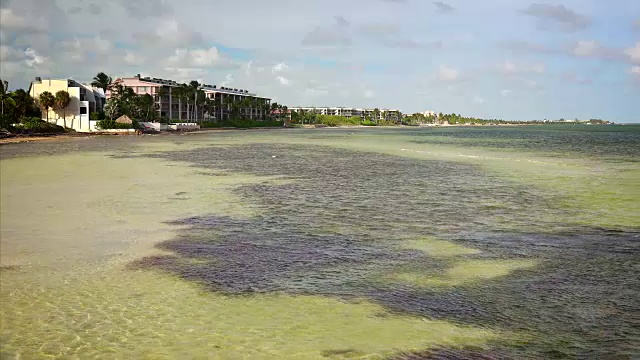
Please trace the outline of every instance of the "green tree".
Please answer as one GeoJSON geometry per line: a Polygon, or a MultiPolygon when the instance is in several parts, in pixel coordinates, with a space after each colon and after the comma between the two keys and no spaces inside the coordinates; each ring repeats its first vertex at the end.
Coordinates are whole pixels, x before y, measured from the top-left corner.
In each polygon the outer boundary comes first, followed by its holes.
{"type": "Polygon", "coordinates": [[[106,92],[110,87],[112,83],[112,78],[104,73],[105,72],[99,72],[93,79],[91,85],[102,89],[106,94],[106,92]]]}
{"type": "Polygon", "coordinates": [[[229,113],[229,118],[232,120],[239,120],[242,114],[242,109],[240,101],[236,100],[232,100],[230,104],[229,113]]]}
{"type": "Polygon", "coordinates": [[[211,98],[207,98],[205,95],[204,100],[202,103],[202,109],[203,117],[204,119],[206,114],[206,121],[211,121],[211,115],[214,111],[216,102],[215,103],[215,99],[211,98]]]}
{"type": "Polygon", "coordinates": [[[289,111],[288,106],[284,105],[282,105],[280,106],[280,110],[281,120],[282,120],[286,122],[290,120],[288,114],[289,116],[289,111]]]}
{"type": "Polygon", "coordinates": [[[192,114],[195,123],[198,119],[198,108],[197,110],[198,93],[200,85],[198,81],[192,80],[189,84],[189,94],[191,98],[192,98],[194,102],[194,106],[192,114]]]}
{"type": "Polygon", "coordinates": [[[377,108],[375,108],[373,112],[373,115],[375,123],[378,123],[380,115],[380,110],[377,108]]]}
{"type": "Polygon", "coordinates": [[[109,119],[109,120],[113,120],[117,115],[119,111],[118,102],[113,99],[109,99],[106,103],[103,110],[105,114],[109,119]]]}
{"type": "Polygon", "coordinates": [[[39,103],[41,108],[45,111],[46,111],[47,122],[49,122],[49,109],[53,108],[55,104],[55,97],[50,92],[46,91],[43,91],[39,96],[39,103]]]}
{"type": "Polygon", "coordinates": [[[191,91],[190,86],[186,85],[187,84],[182,84],[174,89],[173,93],[179,100],[179,118],[182,122],[182,104],[184,100],[186,106],[187,118],[187,122],[189,122],[189,100],[191,96],[191,91]]]}
{"type": "Polygon", "coordinates": [[[65,129],[66,127],[66,109],[69,104],[71,100],[70,96],[68,92],[64,90],[61,90],[55,93],[55,107],[60,110],[63,110],[63,122],[65,129]]]}
{"type": "MultiPolygon", "coordinates": [[[[162,117],[163,105],[163,98],[165,98],[169,96],[169,92],[168,88],[164,87],[160,87],[157,92],[159,103],[159,111],[160,117],[162,117]]],[[[171,107],[171,103],[169,101],[169,107],[171,107]]]]}
{"type": "Polygon", "coordinates": [[[4,116],[5,105],[11,106],[15,106],[15,102],[13,98],[12,99],[11,94],[8,90],[8,81],[2,80],[0,80],[0,94],[1,112],[4,116]]]}
{"type": "Polygon", "coordinates": [[[204,120],[204,116],[205,110],[207,107],[207,100],[205,92],[201,90],[196,90],[195,97],[195,104],[200,104],[199,108],[196,106],[197,119],[200,119],[200,124],[204,120]]]}
{"type": "Polygon", "coordinates": [[[12,110],[13,110],[13,118],[19,119],[26,116],[29,117],[40,117],[41,114],[33,99],[25,90],[21,89],[17,89],[10,94],[13,101],[14,101],[15,105],[12,110]]]}
{"type": "Polygon", "coordinates": [[[148,94],[143,94],[135,98],[136,106],[135,106],[138,114],[138,118],[146,120],[151,120],[153,116],[151,116],[155,109],[155,104],[154,100],[152,96],[148,94]]]}

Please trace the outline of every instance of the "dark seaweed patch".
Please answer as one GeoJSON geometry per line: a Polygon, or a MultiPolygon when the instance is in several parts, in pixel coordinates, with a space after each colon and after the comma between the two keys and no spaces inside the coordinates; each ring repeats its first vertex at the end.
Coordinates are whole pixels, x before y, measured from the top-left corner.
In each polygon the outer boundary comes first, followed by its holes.
{"type": "MultiPolygon", "coordinates": [[[[188,161],[203,169],[248,173],[266,176],[294,176],[300,180],[284,185],[253,184],[238,188],[237,193],[262,209],[262,215],[248,220],[211,216],[202,216],[174,221],[175,225],[187,225],[188,229],[175,239],[162,243],[160,248],[174,252],[174,257],[144,260],[136,266],[159,268],[205,285],[211,290],[234,294],[248,294],[258,292],[279,292],[333,296],[344,299],[363,297],[380,304],[392,311],[480,326],[535,334],[526,347],[497,344],[496,348],[515,358],[546,358],[550,356],[597,358],[604,354],[631,355],[640,333],[632,318],[640,312],[637,305],[640,286],[637,262],[640,251],[637,232],[610,231],[572,224],[573,210],[557,206],[559,199],[507,181],[471,165],[440,161],[422,161],[319,147],[262,144],[168,153],[156,156],[179,161],[188,161]],[[444,272],[449,265],[447,260],[433,258],[419,252],[399,249],[399,242],[431,235],[480,249],[483,253],[469,257],[492,259],[536,258],[540,265],[535,268],[468,286],[435,289],[377,280],[400,268],[428,268],[435,272],[444,272]]],[[[433,358],[463,358],[467,353],[456,350],[443,350],[429,355],[433,358]]],[[[469,356],[485,354],[469,350],[469,356]]]]}

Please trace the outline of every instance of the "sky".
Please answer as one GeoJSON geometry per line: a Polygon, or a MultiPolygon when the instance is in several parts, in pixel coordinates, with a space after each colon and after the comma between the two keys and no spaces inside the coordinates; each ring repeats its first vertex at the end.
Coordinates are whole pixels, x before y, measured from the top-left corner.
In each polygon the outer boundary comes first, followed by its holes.
{"type": "Polygon", "coordinates": [[[196,80],[209,84],[249,90],[289,106],[319,106],[372,107],[398,109],[406,113],[432,111],[480,117],[518,120],[571,118],[599,118],[620,122],[640,122],[640,0],[565,0],[559,1],[501,0],[197,0],[0,0],[0,78],[9,81],[11,88],[27,88],[34,78],[70,78],[85,82],[101,70],[115,78],[139,74],[185,82],[196,80]]]}

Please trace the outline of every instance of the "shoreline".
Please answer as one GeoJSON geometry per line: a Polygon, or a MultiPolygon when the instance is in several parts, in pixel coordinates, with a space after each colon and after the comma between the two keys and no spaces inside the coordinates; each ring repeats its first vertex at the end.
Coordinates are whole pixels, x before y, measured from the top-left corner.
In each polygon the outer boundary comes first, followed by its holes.
{"type": "Polygon", "coordinates": [[[16,134],[0,138],[0,146],[11,144],[37,142],[58,141],[69,138],[87,138],[97,136],[149,136],[194,135],[206,133],[213,133],[229,131],[254,131],[273,130],[296,129],[327,129],[386,128],[429,128],[452,127],[502,127],[525,126],[541,126],[550,124],[499,124],[485,125],[463,124],[440,124],[413,126],[403,125],[384,125],[376,126],[354,125],[323,126],[311,125],[306,124],[298,127],[266,127],[244,128],[234,128],[230,127],[220,128],[209,128],[187,131],[163,131],[155,133],[145,133],[141,134],[133,133],[80,133],[76,132],[72,133],[54,134],[16,134]]]}

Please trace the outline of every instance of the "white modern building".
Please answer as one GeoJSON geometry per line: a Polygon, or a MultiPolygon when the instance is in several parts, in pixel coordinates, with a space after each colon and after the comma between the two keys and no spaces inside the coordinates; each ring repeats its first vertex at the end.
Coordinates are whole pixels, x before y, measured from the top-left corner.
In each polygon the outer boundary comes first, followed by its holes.
{"type": "Polygon", "coordinates": [[[89,85],[83,84],[71,79],[44,79],[37,77],[31,84],[29,88],[29,94],[39,106],[39,95],[47,91],[55,97],[56,93],[62,90],[68,92],[70,99],[69,105],[65,108],[54,107],[47,110],[49,111],[42,110],[42,119],[58,125],[73,129],[82,132],[86,132],[95,131],[95,122],[90,121],[90,114],[94,112],[101,112],[106,101],[105,95],[102,89],[96,88],[89,85]]]}

